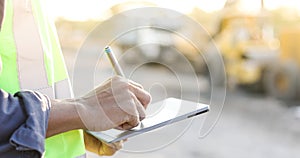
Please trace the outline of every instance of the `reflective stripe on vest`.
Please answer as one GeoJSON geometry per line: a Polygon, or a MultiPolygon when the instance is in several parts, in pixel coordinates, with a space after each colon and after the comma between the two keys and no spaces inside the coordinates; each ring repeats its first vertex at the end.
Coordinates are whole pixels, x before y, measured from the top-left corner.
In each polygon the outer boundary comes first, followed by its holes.
{"type": "MultiPolygon", "coordinates": [[[[14,93],[22,89],[30,89],[39,91],[53,98],[67,98],[72,97],[68,78],[62,57],[59,44],[55,32],[53,24],[49,23],[47,17],[43,12],[43,10],[40,0],[7,0],[5,5],[6,9],[3,24],[0,33],[0,53],[2,58],[3,68],[0,77],[0,87],[5,90],[11,93],[14,93]]],[[[50,158],[65,157],[63,158],[84,156],[85,153],[82,130],[75,130],[57,135],[46,139],[46,158],[50,158]]]]}
{"type": "Polygon", "coordinates": [[[14,9],[13,7],[14,12],[13,21],[13,29],[16,48],[17,56],[18,69],[19,77],[20,89],[25,89],[29,88],[32,90],[37,90],[47,95],[51,98],[54,98],[54,92],[52,86],[48,84],[47,75],[44,62],[44,53],[43,48],[41,44],[42,42],[39,34],[38,27],[35,23],[35,20],[32,13],[31,5],[31,1],[15,0],[13,2],[14,9]]]}

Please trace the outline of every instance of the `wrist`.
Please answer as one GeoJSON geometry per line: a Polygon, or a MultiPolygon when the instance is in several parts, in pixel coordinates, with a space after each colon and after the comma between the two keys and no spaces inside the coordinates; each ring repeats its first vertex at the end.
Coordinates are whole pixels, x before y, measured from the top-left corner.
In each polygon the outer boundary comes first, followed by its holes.
{"type": "Polygon", "coordinates": [[[72,122],[78,126],[76,126],[77,128],[75,129],[82,129],[86,130],[86,127],[83,122],[80,116],[78,111],[78,107],[85,107],[83,103],[79,100],[81,99],[71,99],[73,100],[68,100],[69,103],[72,108],[73,116],[74,116],[72,121],[74,121],[72,122]]]}
{"type": "Polygon", "coordinates": [[[83,107],[83,104],[77,99],[67,99],[69,100],[65,100],[65,103],[69,105],[71,107],[67,108],[70,109],[70,113],[72,113],[72,118],[70,118],[69,122],[72,123],[74,128],[77,129],[86,129],[86,128],[80,117],[79,113],[78,112],[78,106],[83,107]]]}
{"type": "Polygon", "coordinates": [[[82,121],[81,120],[79,115],[76,109],[76,104],[80,104],[81,103],[75,101],[75,100],[70,99],[66,100],[51,100],[52,107],[51,107],[47,131],[47,137],[53,136],[54,135],[72,130],[79,129],[85,129],[85,127],[82,121]]]}

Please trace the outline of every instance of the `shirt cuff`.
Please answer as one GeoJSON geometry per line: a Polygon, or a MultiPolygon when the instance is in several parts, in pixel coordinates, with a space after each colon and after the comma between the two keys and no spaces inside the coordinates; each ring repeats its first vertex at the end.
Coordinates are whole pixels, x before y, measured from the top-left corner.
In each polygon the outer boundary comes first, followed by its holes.
{"type": "Polygon", "coordinates": [[[46,132],[48,124],[48,120],[50,111],[50,105],[51,107],[50,101],[48,97],[40,93],[33,91],[23,91],[15,94],[14,96],[19,98],[20,105],[24,108],[26,112],[27,118],[23,124],[13,133],[10,139],[11,144],[16,147],[16,150],[23,151],[34,150],[39,152],[41,156],[44,154],[45,148],[44,146],[45,142],[46,132]]]}

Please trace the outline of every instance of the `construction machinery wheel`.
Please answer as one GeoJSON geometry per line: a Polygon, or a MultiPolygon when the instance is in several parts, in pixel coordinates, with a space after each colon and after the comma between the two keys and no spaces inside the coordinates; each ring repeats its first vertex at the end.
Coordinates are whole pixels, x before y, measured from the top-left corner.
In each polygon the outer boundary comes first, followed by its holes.
{"type": "Polygon", "coordinates": [[[295,99],[297,96],[297,88],[298,84],[297,82],[299,70],[296,63],[291,62],[288,62],[277,65],[273,65],[273,66],[268,68],[264,76],[264,85],[266,92],[270,95],[280,99],[287,100],[295,99]]]}

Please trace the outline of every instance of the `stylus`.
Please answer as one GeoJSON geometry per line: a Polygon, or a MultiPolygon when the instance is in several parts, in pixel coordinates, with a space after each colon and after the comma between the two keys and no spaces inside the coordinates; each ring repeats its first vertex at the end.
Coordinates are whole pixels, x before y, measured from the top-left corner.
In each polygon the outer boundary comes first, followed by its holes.
{"type": "Polygon", "coordinates": [[[122,69],[111,48],[112,47],[107,46],[105,49],[105,51],[111,63],[116,74],[120,76],[125,77],[125,76],[122,69]]]}
{"type": "MultiPolygon", "coordinates": [[[[105,51],[111,63],[116,74],[123,77],[126,77],[119,63],[118,62],[118,61],[115,56],[110,46],[107,46],[105,49],[105,51]]],[[[141,121],[140,124],[137,126],[144,127],[141,121]]]]}

